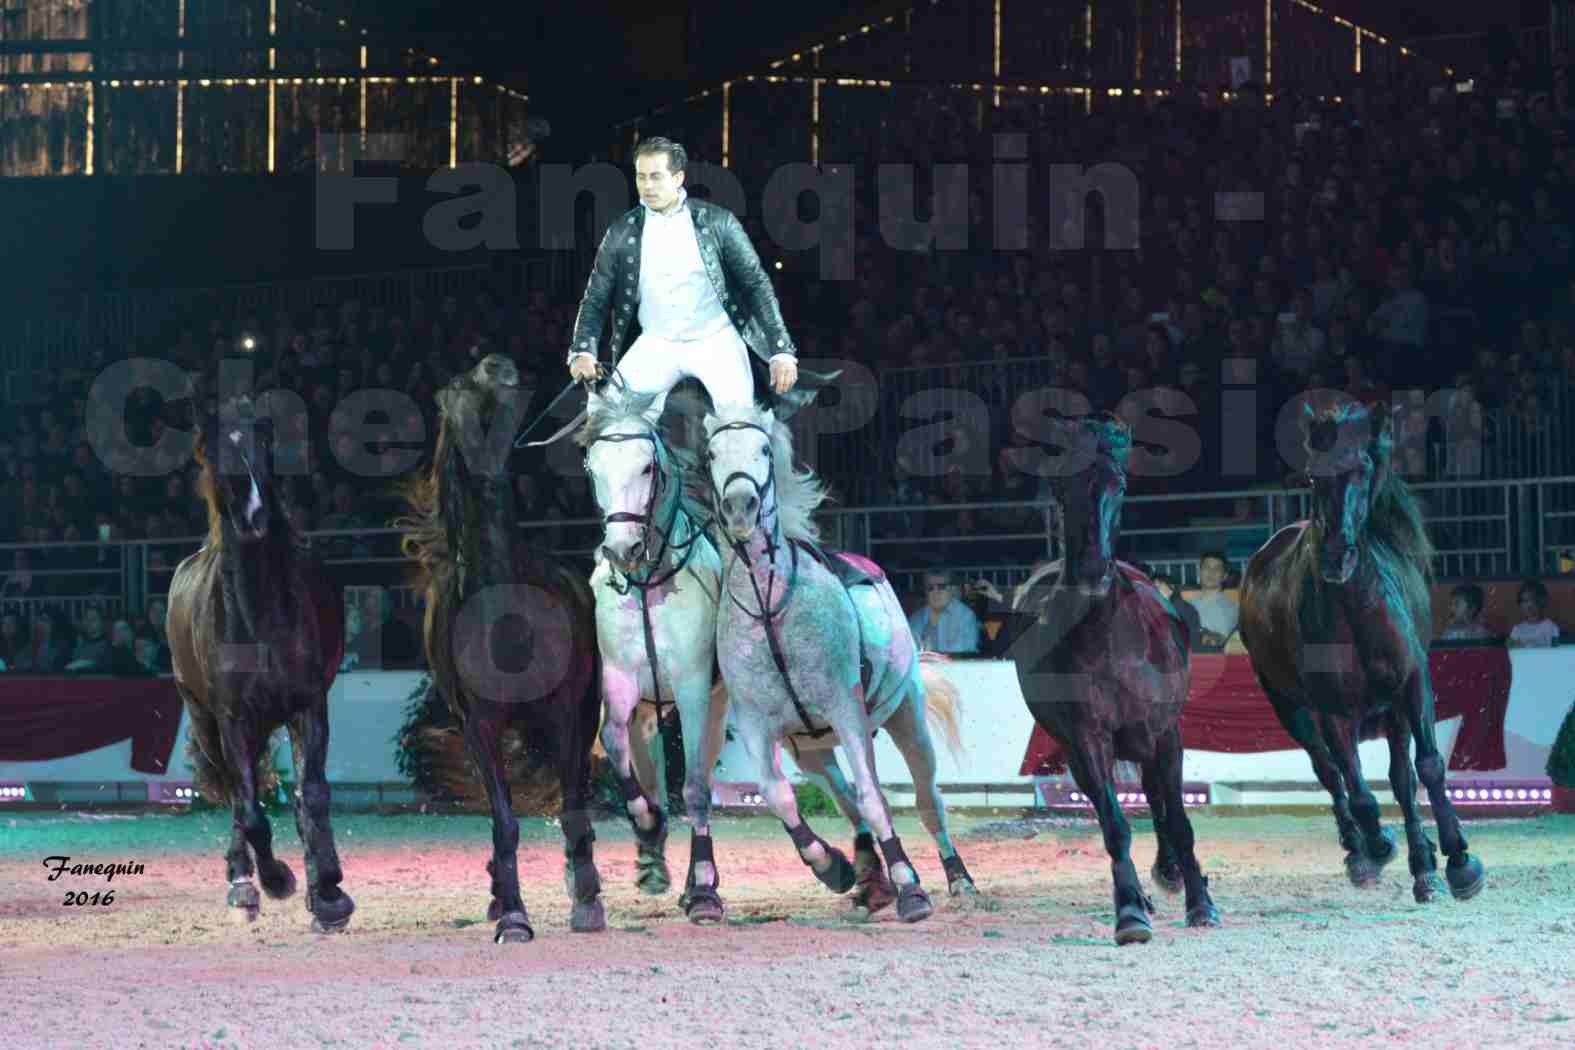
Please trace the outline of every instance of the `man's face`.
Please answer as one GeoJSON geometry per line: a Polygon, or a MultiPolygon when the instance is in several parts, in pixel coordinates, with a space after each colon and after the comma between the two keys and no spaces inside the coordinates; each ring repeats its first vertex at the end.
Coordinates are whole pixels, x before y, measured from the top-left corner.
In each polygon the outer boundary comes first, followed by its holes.
{"type": "Polygon", "coordinates": [[[932,576],[926,578],[926,600],[929,608],[937,612],[944,610],[950,604],[952,596],[950,585],[944,577],[932,576]]]}
{"type": "Polygon", "coordinates": [[[1454,596],[1451,605],[1453,621],[1462,624],[1470,622],[1471,618],[1470,604],[1464,596],[1454,596]]]}
{"type": "Polygon", "coordinates": [[[1218,558],[1209,558],[1202,561],[1199,568],[1200,583],[1203,588],[1212,590],[1222,586],[1225,574],[1225,566],[1218,558]]]}
{"type": "Polygon", "coordinates": [[[665,211],[676,203],[679,189],[683,181],[683,172],[674,173],[669,169],[670,159],[666,152],[641,154],[636,160],[636,186],[643,203],[654,210],[665,211]]]}

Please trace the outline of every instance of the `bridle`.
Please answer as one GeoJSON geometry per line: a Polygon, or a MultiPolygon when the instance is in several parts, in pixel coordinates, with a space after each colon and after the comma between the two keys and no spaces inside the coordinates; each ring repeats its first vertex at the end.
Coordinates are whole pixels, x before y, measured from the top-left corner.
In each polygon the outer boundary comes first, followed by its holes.
{"type": "Polygon", "coordinates": [[[815,728],[788,674],[786,660],[777,632],[771,622],[785,610],[798,580],[799,545],[790,541],[786,544],[790,561],[790,572],[779,601],[773,609],[771,604],[777,579],[773,565],[777,549],[781,543],[781,519],[774,515],[771,530],[765,531],[764,526],[768,497],[775,499],[775,466],[771,435],[763,426],[739,419],[719,426],[707,438],[705,470],[709,479],[714,507],[719,514],[724,492],[735,480],[744,479],[754,488],[757,498],[755,529],[766,532],[767,581],[763,593],[748,554],[747,541],[729,540],[735,559],[743,562],[760,612],[750,609],[734,595],[724,572],[723,587],[729,599],[748,618],[761,625],[774,661],[790,699],[805,728],[805,735],[816,740],[833,732],[831,726],[815,728]],[[710,445],[721,432],[753,429],[766,437],[767,477],[764,483],[757,481],[753,475],[743,470],[733,471],[718,488],[713,472],[709,470],[710,445]]]}
{"type": "Polygon", "coordinates": [[[660,546],[646,542],[641,566],[633,572],[619,572],[614,566],[607,585],[622,597],[633,591],[639,596],[645,645],[652,672],[653,689],[657,695],[652,701],[660,717],[664,706],[673,706],[677,701],[661,699],[659,661],[650,614],[649,592],[673,579],[687,567],[699,540],[706,535],[708,523],[690,521],[688,537],[676,543],[673,538],[683,509],[680,488],[670,485],[668,463],[671,454],[659,434],[652,432],[598,435],[587,443],[586,457],[591,446],[601,442],[616,443],[645,440],[652,445],[652,484],[645,510],[640,512],[617,511],[603,516],[603,525],[631,523],[640,525],[646,537],[653,532],[660,538],[660,546]],[[666,496],[666,525],[657,525],[658,500],[666,496]],[[660,567],[669,552],[681,552],[670,567],[660,572],[660,567]]]}

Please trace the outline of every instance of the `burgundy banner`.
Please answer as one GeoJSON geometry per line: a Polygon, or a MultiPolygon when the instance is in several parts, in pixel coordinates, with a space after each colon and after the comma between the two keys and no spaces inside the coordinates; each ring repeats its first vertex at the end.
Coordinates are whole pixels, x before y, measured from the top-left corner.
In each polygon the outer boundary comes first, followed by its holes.
{"type": "MultiPolygon", "coordinates": [[[[1232,753],[1256,753],[1300,748],[1283,729],[1253,673],[1250,657],[1243,654],[1192,654],[1191,659],[1191,689],[1182,718],[1183,742],[1187,749],[1232,753]]],[[[1496,770],[1505,767],[1504,728],[1512,674],[1509,652],[1501,647],[1463,647],[1429,652],[1437,722],[1459,716],[1464,717],[1449,763],[1450,770],[1496,770]]],[[[1066,771],[1060,745],[1036,724],[1020,771],[1022,775],[1049,775],[1066,771]]]]}
{"type": "Polygon", "coordinates": [[[0,674],[0,760],[29,762],[63,758],[132,739],[131,768],[141,774],[162,775],[167,771],[179,729],[182,705],[172,678],[52,677],[0,674]]]}

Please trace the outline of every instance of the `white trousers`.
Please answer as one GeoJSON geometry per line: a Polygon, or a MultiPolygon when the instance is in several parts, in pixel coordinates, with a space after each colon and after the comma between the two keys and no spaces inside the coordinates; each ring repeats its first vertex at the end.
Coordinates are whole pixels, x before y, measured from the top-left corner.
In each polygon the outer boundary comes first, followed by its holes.
{"type": "Polygon", "coordinates": [[[702,340],[678,342],[642,333],[621,359],[615,370],[633,391],[658,395],[652,409],[660,413],[671,388],[686,377],[696,379],[705,387],[715,406],[735,403],[754,404],[755,386],[748,347],[733,327],[729,326],[717,334],[702,340]]]}

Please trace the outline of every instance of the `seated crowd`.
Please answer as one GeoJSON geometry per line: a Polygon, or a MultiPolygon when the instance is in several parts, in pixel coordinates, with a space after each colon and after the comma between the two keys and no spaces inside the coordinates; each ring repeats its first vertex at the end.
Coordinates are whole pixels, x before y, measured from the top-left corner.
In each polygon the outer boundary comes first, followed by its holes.
{"type": "MultiPolygon", "coordinates": [[[[1246,476],[1223,462],[1226,415],[1248,411],[1260,448],[1272,449],[1280,405],[1307,388],[1337,388],[1362,399],[1396,399],[1397,464],[1409,478],[1536,476],[1556,468],[1575,439],[1575,300],[1571,216],[1575,214],[1575,109],[1565,68],[1541,71],[1514,63],[1479,75],[1469,95],[1419,81],[1369,84],[1339,100],[1262,92],[1249,84],[1230,101],[1172,96],[1147,109],[1050,124],[1019,100],[974,116],[944,92],[936,104],[959,108],[943,143],[903,139],[912,155],[850,158],[867,173],[876,160],[972,160],[969,251],[900,251],[885,243],[872,199],[855,203],[857,280],[820,281],[813,251],[772,270],[802,357],[856,359],[881,379],[878,419],[855,434],[823,436],[814,461],[842,503],[900,508],[869,519],[891,569],[931,569],[922,635],[943,647],[973,631],[950,603],[1009,602],[986,584],[958,595],[944,568],[983,561],[1025,566],[1043,546],[1044,516],[1035,508],[951,509],[960,504],[1044,501],[1046,482],[1014,466],[1013,451],[1030,440],[1012,426],[1010,407],[1025,388],[1060,387],[1081,393],[1093,409],[1133,411],[1137,391],[1201,432],[1200,461],[1132,480],[1131,493],[1281,487],[1288,479],[1278,456],[1261,455],[1246,476]],[[1032,209],[1027,251],[991,250],[991,178],[978,162],[1001,132],[1026,134],[1033,161],[1123,158],[1147,185],[1131,251],[1102,249],[1120,221],[1092,194],[1086,230],[1054,228],[1032,209]],[[983,418],[957,410],[928,449],[900,441],[909,397],[939,388],[966,391],[989,409],[983,418]],[[1242,222],[1215,207],[1218,193],[1261,192],[1262,214],[1242,222]],[[992,530],[1030,540],[965,546],[947,542],[992,530]],[[1257,390],[1244,409],[1230,387],[1257,390]]],[[[398,483],[418,468],[394,439],[372,445],[379,476],[348,469],[348,438],[329,438],[333,411],[353,390],[375,388],[408,394],[410,407],[386,425],[435,435],[436,389],[488,351],[511,355],[541,407],[561,385],[577,293],[512,295],[481,289],[389,310],[344,300],[260,318],[223,306],[189,318],[154,345],[116,347],[79,367],[33,375],[0,425],[0,544],[78,544],[0,550],[0,600],[117,594],[123,569],[114,539],[182,540],[153,548],[152,567],[166,572],[207,530],[193,463],[170,451],[162,472],[112,475],[95,452],[88,392],[106,365],[123,357],[164,358],[196,376],[188,397],[166,401],[148,387],[129,391],[125,425],[133,443],[156,447],[170,428],[185,428],[185,402],[211,406],[218,360],[235,355],[243,334],[259,344],[257,387],[297,391],[308,409],[299,429],[279,436],[291,519],[299,530],[348,533],[322,542],[342,557],[375,552],[359,531],[386,526],[401,508],[398,483]]],[[[585,478],[559,476],[537,452],[517,453],[516,493],[524,519],[570,521],[598,516],[585,478]]],[[[1218,582],[1235,548],[1204,565],[1204,592],[1190,600],[1203,646],[1229,637],[1218,582]]],[[[1131,503],[1127,521],[1149,528],[1195,523],[1195,506],[1131,503]]],[[[66,625],[45,614],[20,632],[19,654],[61,649],[66,625]]],[[[756,224],[753,239],[768,257],[770,240],[756,224]]],[[[1256,512],[1238,500],[1236,519],[1256,512]]]]}

